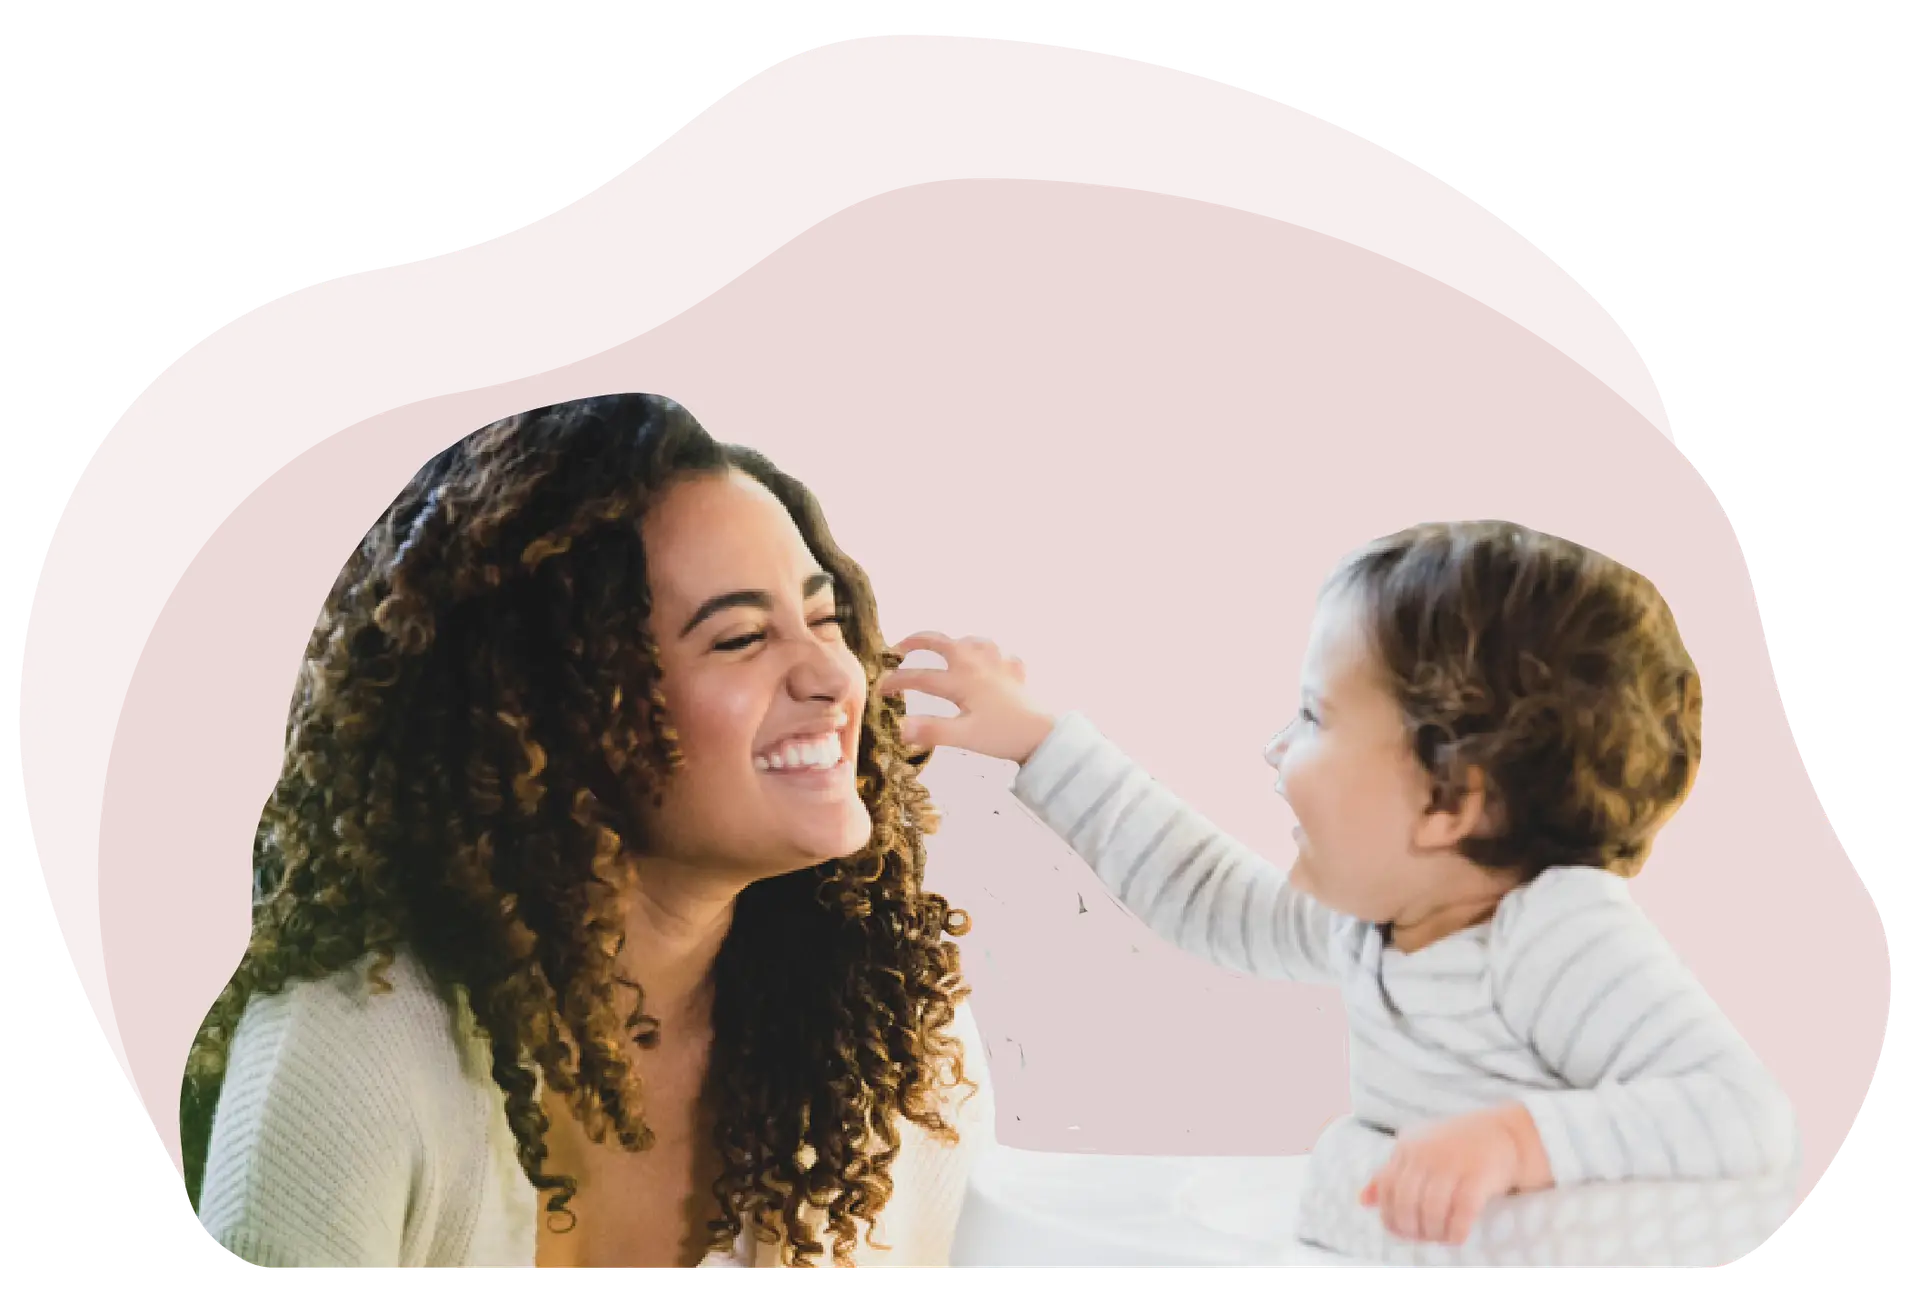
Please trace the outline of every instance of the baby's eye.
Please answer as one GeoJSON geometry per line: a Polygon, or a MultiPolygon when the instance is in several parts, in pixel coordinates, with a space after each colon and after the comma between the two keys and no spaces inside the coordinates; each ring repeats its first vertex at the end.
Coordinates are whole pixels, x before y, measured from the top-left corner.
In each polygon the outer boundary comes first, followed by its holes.
{"type": "Polygon", "coordinates": [[[1309,725],[1317,725],[1317,719],[1314,715],[1311,710],[1304,706],[1298,710],[1297,719],[1309,725]]]}

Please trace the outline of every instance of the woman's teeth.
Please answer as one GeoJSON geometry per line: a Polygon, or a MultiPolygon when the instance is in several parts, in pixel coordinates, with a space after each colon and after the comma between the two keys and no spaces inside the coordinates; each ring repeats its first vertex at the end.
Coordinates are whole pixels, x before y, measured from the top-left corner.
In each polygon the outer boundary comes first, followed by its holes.
{"type": "Polygon", "coordinates": [[[839,735],[827,735],[810,739],[792,741],[779,750],[754,758],[756,768],[763,771],[776,770],[825,770],[839,765],[843,756],[839,735]]]}

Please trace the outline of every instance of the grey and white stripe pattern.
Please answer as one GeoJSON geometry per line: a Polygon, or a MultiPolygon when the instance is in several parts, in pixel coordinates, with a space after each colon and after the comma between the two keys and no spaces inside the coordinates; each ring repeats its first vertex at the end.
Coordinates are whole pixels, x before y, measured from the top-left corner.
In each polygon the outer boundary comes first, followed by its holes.
{"type": "Polygon", "coordinates": [[[1097,873],[1124,906],[1177,946],[1247,976],[1335,984],[1349,971],[1367,932],[1286,886],[1285,877],[1162,788],[1076,714],[1068,714],[1020,769],[1013,794],[1072,847],[1097,873]]]}
{"type": "Polygon", "coordinates": [[[1594,868],[1557,868],[1505,897],[1493,919],[1407,955],[1385,945],[1377,927],[1329,910],[1290,885],[1286,874],[1226,835],[1150,777],[1078,714],[1067,714],[1018,773],[1013,793],[1087,862],[1127,908],[1176,946],[1243,975],[1340,986],[1349,1023],[1353,1114],[1357,1124],[1393,1134],[1427,1121],[1519,1100],[1537,1123],[1559,1186],[1599,1180],[1714,1179],[1769,1175],[1798,1164],[1798,1136],[1792,1107],[1780,1088],[1630,897],[1623,879],[1594,868]]]}
{"type": "Polygon", "coordinates": [[[1791,1103],[1631,897],[1622,878],[1589,869],[1557,869],[1505,902],[1491,924],[1493,990],[1506,1020],[1571,1087],[1564,1092],[1521,1095],[1539,1126],[1556,1174],[1578,1179],[1682,1178],[1709,1179],[1770,1173],[1797,1163],[1798,1135],[1791,1103]]]}

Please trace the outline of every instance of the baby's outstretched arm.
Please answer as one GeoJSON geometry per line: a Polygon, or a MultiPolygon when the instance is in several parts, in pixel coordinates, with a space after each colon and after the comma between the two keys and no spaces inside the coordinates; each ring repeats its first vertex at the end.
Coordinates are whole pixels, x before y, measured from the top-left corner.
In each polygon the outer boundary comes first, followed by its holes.
{"type": "Polygon", "coordinates": [[[1782,1090],[1630,896],[1622,878],[1591,869],[1556,869],[1525,889],[1496,917],[1492,963],[1495,1001],[1510,1026],[1570,1088],[1523,1093],[1559,1186],[1591,1180],[1748,1178],[1779,1172],[1798,1163],[1798,1135],[1792,1106],[1782,1090]]]}
{"type": "Polygon", "coordinates": [[[1078,714],[1064,715],[1016,776],[1013,794],[1085,860],[1123,905],[1169,942],[1214,964],[1248,975],[1313,983],[1334,983],[1329,954],[1335,922],[1332,912],[1289,884],[1287,874],[1227,835],[1162,786],[1078,714]]]}
{"type": "Polygon", "coordinates": [[[927,648],[946,658],[948,668],[897,670],[881,683],[882,693],[913,689],[949,700],[961,710],[955,718],[908,718],[904,730],[910,744],[949,745],[1021,763],[1013,793],[1087,862],[1123,905],[1169,942],[1217,965],[1252,976],[1334,984],[1329,953],[1339,917],[1289,884],[1288,875],[1224,833],[1163,787],[1079,715],[1048,716],[1027,698],[1020,666],[986,641],[955,641],[930,633],[900,643],[902,653],[927,648]]]}

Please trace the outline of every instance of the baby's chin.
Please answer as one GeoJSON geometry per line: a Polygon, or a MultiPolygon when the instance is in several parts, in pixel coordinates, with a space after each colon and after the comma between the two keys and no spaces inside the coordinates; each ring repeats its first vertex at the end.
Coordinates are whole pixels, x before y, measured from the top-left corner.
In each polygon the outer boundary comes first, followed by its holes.
{"type": "Polygon", "coordinates": [[[1365,916],[1340,893],[1337,885],[1330,890],[1322,882],[1318,868],[1309,854],[1303,850],[1294,863],[1289,879],[1291,886],[1332,911],[1350,916],[1365,916]]]}

